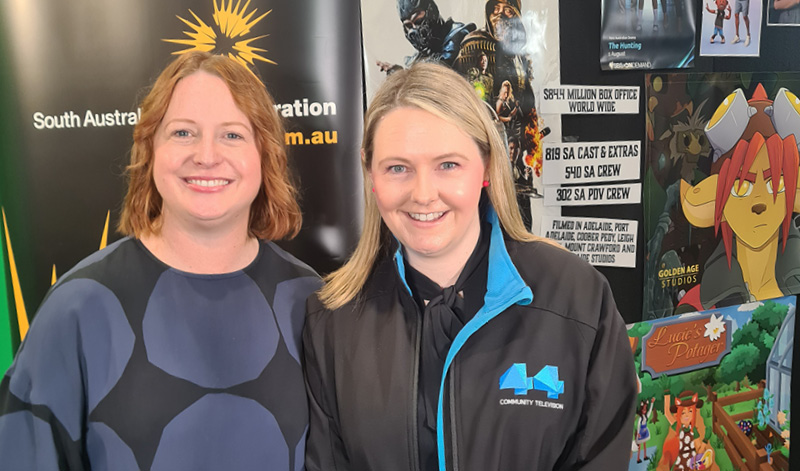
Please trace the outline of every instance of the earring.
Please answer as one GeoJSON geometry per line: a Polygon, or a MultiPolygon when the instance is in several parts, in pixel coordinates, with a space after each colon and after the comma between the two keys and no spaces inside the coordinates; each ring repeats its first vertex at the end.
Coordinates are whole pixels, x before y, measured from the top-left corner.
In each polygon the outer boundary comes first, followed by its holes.
{"type": "Polygon", "coordinates": [[[482,183],[482,187],[485,188],[489,186],[490,184],[491,183],[487,180],[484,180],[482,183]]]}
{"type": "Polygon", "coordinates": [[[373,186],[371,190],[373,194],[374,192],[375,194],[375,187],[373,186]]]}

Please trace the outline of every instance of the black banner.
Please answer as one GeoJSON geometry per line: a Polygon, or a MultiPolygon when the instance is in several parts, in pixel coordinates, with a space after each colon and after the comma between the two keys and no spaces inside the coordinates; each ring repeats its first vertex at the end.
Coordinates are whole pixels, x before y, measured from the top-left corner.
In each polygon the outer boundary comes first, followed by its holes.
{"type": "Polygon", "coordinates": [[[54,276],[59,276],[100,246],[108,215],[108,244],[119,237],[114,232],[124,190],[124,168],[128,161],[133,127],[139,116],[137,104],[160,71],[180,50],[197,49],[227,54],[243,62],[252,62],[286,119],[289,158],[299,178],[305,225],[298,238],[282,245],[319,271],[328,272],[342,263],[355,243],[360,229],[362,195],[358,153],[363,108],[358,0],[241,1],[217,0],[70,1],[31,0],[7,3],[0,12],[1,65],[4,72],[1,85],[0,203],[7,217],[8,239],[3,242],[12,314],[26,307],[29,316],[34,312],[54,276]],[[20,291],[27,307],[15,302],[13,291],[20,291]],[[13,249],[16,269],[11,269],[7,254],[13,249]]]}

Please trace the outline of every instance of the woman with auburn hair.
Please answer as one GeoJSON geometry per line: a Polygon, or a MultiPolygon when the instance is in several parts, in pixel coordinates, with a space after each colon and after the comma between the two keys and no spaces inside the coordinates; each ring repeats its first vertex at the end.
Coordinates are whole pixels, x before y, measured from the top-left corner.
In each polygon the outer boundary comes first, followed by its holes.
{"type": "Polygon", "coordinates": [[[62,277],[48,293],[15,360],[0,386],[0,454],[7,469],[136,469],[169,470],[255,469],[302,470],[308,414],[299,351],[304,301],[321,284],[314,271],[276,246],[271,240],[295,236],[302,220],[288,172],[282,123],[263,84],[250,70],[229,58],[205,53],[187,53],[176,58],[160,75],[142,103],[142,117],[135,127],[127,192],[119,227],[126,237],[86,259],[62,277]]]}
{"type": "Polygon", "coordinates": [[[440,64],[420,63],[389,76],[371,102],[365,118],[362,156],[366,202],[362,237],[349,262],[326,278],[327,284],[309,302],[303,337],[310,420],[306,462],[307,470],[398,470],[623,469],[629,461],[630,429],[636,395],[632,357],[623,320],[618,314],[607,282],[592,267],[550,241],[533,236],[525,230],[517,208],[510,166],[503,141],[480,98],[463,78],[440,64]]]}

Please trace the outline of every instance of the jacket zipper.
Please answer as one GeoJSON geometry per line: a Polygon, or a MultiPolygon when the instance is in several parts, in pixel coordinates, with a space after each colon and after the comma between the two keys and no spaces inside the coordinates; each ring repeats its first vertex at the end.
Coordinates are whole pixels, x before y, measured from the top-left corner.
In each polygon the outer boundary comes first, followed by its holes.
{"type": "Polygon", "coordinates": [[[455,387],[456,359],[454,358],[449,371],[449,389],[448,394],[449,404],[448,404],[450,419],[451,444],[452,454],[451,460],[452,464],[452,471],[458,471],[459,467],[458,462],[458,454],[456,430],[455,403],[454,395],[455,387]]]}
{"type": "Polygon", "coordinates": [[[416,303],[412,301],[415,307],[415,340],[414,356],[411,395],[411,427],[412,467],[412,471],[420,471],[420,458],[418,438],[418,420],[419,378],[420,355],[421,343],[421,314],[416,306],[416,303]]]}

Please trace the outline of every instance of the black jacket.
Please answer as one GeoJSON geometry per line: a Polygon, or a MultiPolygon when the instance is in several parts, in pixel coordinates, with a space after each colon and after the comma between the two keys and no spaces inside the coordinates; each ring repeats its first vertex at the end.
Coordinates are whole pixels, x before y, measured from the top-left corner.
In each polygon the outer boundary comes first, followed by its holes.
{"type": "MultiPolygon", "coordinates": [[[[440,399],[438,435],[440,469],[465,471],[512,470],[594,470],[613,471],[627,469],[636,389],[632,356],[623,320],[618,314],[607,282],[596,270],[570,253],[542,242],[523,243],[505,239],[491,211],[492,230],[486,304],[455,338],[447,361],[440,399]]],[[[314,296],[310,299],[304,333],[305,370],[310,403],[310,424],[306,457],[307,470],[348,470],[405,471],[418,469],[417,416],[420,318],[416,310],[402,308],[413,304],[402,274],[402,260],[379,262],[360,296],[336,311],[325,310],[314,296]]]]}

